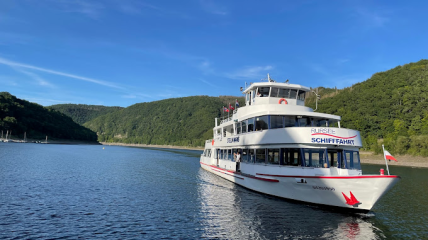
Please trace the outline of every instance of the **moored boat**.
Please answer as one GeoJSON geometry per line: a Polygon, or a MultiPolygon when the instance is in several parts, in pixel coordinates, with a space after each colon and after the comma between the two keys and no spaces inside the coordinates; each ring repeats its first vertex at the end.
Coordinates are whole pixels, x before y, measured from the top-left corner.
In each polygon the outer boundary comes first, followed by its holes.
{"type": "MultiPolygon", "coordinates": [[[[297,84],[280,83],[273,80],[268,77],[267,81],[254,83],[242,90],[245,95],[245,106],[237,107],[233,111],[232,116],[221,119],[215,119],[215,126],[213,130],[213,139],[207,140],[200,161],[202,168],[228,180],[247,188],[263,193],[283,198],[317,204],[343,208],[353,211],[366,212],[373,208],[376,203],[401,177],[393,175],[363,175],[360,163],[359,148],[363,147],[359,131],[340,127],[340,116],[316,112],[312,109],[304,105],[306,94],[311,94],[311,89],[297,84]]],[[[233,106],[225,109],[232,111],[233,106]]]]}

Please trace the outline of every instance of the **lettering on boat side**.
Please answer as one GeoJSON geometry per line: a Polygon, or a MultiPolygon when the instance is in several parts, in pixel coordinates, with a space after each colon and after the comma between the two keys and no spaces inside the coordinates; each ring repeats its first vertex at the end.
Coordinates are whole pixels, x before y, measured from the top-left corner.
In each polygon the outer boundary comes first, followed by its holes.
{"type": "Polygon", "coordinates": [[[354,140],[345,139],[325,138],[312,138],[311,142],[314,143],[319,143],[336,144],[343,144],[354,145],[354,140]]]}
{"type": "Polygon", "coordinates": [[[312,134],[317,133],[330,134],[334,134],[336,133],[335,130],[327,128],[312,128],[311,131],[312,134]]]}
{"type": "Polygon", "coordinates": [[[315,189],[320,190],[335,191],[335,188],[325,187],[316,186],[312,186],[314,190],[315,189]]]}
{"type": "Polygon", "coordinates": [[[239,142],[239,137],[234,137],[236,138],[227,138],[227,143],[239,142]]]}
{"type": "Polygon", "coordinates": [[[314,136],[324,136],[322,137],[313,137],[311,140],[312,143],[337,144],[348,145],[355,145],[353,138],[357,137],[357,135],[352,136],[348,137],[337,136],[335,130],[327,128],[311,128],[311,135],[314,136]]]}

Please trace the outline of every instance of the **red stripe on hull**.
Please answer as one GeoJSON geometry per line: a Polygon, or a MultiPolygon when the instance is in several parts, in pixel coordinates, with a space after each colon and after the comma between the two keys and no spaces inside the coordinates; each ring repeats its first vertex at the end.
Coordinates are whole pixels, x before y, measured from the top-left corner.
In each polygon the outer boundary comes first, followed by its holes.
{"type": "Polygon", "coordinates": [[[283,175],[274,175],[268,174],[256,173],[256,175],[266,176],[277,177],[282,177],[301,178],[316,178],[335,179],[350,179],[369,178],[400,178],[399,176],[393,175],[382,175],[364,176],[301,176],[283,175]]]}

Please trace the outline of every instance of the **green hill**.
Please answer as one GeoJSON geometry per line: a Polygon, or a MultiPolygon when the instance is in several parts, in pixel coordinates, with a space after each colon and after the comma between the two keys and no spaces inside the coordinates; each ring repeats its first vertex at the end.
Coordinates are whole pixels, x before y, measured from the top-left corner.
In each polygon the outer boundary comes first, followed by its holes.
{"type": "Polygon", "coordinates": [[[96,141],[97,137],[95,133],[88,129],[76,123],[69,117],[55,110],[46,108],[40,105],[19,99],[7,92],[0,92],[0,128],[4,133],[7,131],[12,131],[13,135],[22,139],[25,131],[27,135],[27,138],[38,139],[44,139],[46,135],[50,138],[65,139],[88,141],[96,141]]]}
{"type": "MultiPolygon", "coordinates": [[[[374,74],[370,79],[341,90],[333,91],[330,89],[328,93],[324,94],[318,102],[318,111],[342,116],[342,126],[348,128],[356,129],[360,131],[364,140],[364,148],[370,150],[380,152],[382,142],[391,153],[428,156],[428,60],[422,60],[418,62],[396,67],[390,70],[374,74]]],[[[312,96],[312,100],[306,102],[309,107],[315,107],[315,103],[312,96]]]]}
{"type": "MultiPolygon", "coordinates": [[[[205,140],[212,138],[212,129],[214,126],[214,118],[221,116],[221,107],[226,106],[225,101],[233,100],[232,105],[236,101],[236,97],[223,97],[194,96],[190,97],[177,98],[145,103],[139,103],[123,109],[104,115],[97,117],[83,125],[97,132],[99,141],[147,144],[167,145],[190,146],[203,146],[205,140]]],[[[241,106],[244,104],[243,97],[239,98],[241,106]]]]}
{"type": "Polygon", "coordinates": [[[70,117],[77,123],[81,125],[82,125],[86,122],[91,120],[99,116],[116,111],[122,109],[122,107],[109,107],[98,105],[71,104],[56,104],[58,105],[54,105],[47,107],[53,109],[54,109],[70,117]]]}

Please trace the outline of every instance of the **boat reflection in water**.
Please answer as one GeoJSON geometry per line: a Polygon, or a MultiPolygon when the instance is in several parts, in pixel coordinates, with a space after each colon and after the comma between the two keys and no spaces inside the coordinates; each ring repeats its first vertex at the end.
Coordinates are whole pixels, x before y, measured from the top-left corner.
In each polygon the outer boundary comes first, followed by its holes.
{"type": "Polygon", "coordinates": [[[333,211],[330,209],[322,208],[318,206],[296,203],[254,192],[200,169],[198,176],[199,180],[198,192],[200,201],[200,213],[201,225],[205,228],[201,237],[210,238],[233,239],[239,238],[252,239],[326,239],[372,239],[385,238],[381,230],[375,227],[371,221],[375,214],[357,214],[351,215],[333,211]]]}

